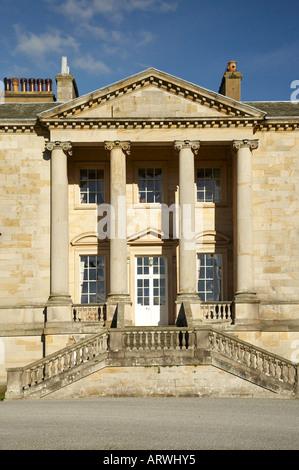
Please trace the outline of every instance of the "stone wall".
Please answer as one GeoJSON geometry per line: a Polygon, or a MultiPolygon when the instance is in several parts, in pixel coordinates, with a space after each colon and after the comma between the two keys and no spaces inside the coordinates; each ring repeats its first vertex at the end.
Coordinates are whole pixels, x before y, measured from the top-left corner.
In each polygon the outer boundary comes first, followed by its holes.
{"type": "Polygon", "coordinates": [[[299,160],[298,156],[299,136],[297,132],[270,132],[257,133],[256,137],[260,141],[258,149],[253,152],[253,213],[254,235],[254,273],[255,285],[259,298],[264,302],[282,303],[274,305],[270,303],[261,307],[261,314],[266,318],[287,319],[298,319],[299,309],[298,304],[293,307],[292,302],[299,302],[299,202],[298,198],[299,182],[299,160]]]}
{"type": "MultiPolygon", "coordinates": [[[[0,306],[11,306],[42,303],[47,300],[49,293],[50,209],[50,163],[44,153],[44,137],[25,133],[20,135],[14,134],[0,134],[0,209],[1,231],[0,300],[0,306]]],[[[0,323],[9,319],[3,319],[1,314],[0,323]]],[[[6,317],[9,312],[5,312],[6,317]]]]}
{"type": "Polygon", "coordinates": [[[93,398],[106,396],[111,397],[129,396],[134,397],[157,397],[161,396],[178,397],[190,396],[205,397],[261,397],[276,398],[275,394],[211,366],[172,366],[156,367],[108,367],[47,396],[48,399],[73,398],[81,398],[86,397],[93,398]]]}

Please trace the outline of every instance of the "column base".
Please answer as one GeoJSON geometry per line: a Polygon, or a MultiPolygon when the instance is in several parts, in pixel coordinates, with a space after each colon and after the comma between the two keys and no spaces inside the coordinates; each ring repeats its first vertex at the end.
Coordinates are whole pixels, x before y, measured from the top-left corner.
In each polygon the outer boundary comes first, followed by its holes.
{"type": "Polygon", "coordinates": [[[201,303],[201,300],[196,291],[194,292],[181,292],[177,293],[177,297],[176,301],[177,303],[188,302],[197,303],[201,303]]]}
{"type": "Polygon", "coordinates": [[[106,316],[107,314],[106,322],[106,326],[112,328],[121,328],[125,326],[126,319],[130,318],[130,314],[132,303],[129,294],[109,294],[106,303],[106,316]]]}
{"type": "Polygon", "coordinates": [[[200,317],[201,312],[200,308],[201,300],[196,292],[190,292],[186,293],[178,293],[176,301],[176,324],[179,326],[187,326],[192,327],[194,320],[200,317]]]}
{"type": "Polygon", "coordinates": [[[238,291],[235,293],[234,300],[237,302],[259,302],[256,292],[250,291],[238,291]]]}
{"type": "Polygon", "coordinates": [[[50,296],[46,305],[47,309],[47,313],[46,318],[47,323],[52,322],[68,322],[72,321],[73,317],[72,310],[72,301],[71,296],[67,295],[56,295],[54,294],[50,296]]]}
{"type": "Polygon", "coordinates": [[[235,325],[244,326],[248,326],[258,325],[259,321],[259,307],[260,301],[255,292],[248,291],[244,292],[236,292],[234,300],[234,315],[235,319],[234,321],[235,325]]]}

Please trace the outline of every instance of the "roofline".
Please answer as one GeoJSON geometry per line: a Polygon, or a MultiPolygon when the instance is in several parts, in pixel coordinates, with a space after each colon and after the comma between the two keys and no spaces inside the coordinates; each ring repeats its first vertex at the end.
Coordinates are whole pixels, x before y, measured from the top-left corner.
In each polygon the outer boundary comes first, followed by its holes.
{"type": "MultiPolygon", "coordinates": [[[[135,78],[142,79],[143,76],[150,76],[150,74],[156,75],[158,79],[160,74],[162,80],[163,76],[166,80],[167,78],[175,83],[178,81],[187,88],[190,87],[204,92],[208,95],[210,99],[222,100],[226,106],[232,106],[237,108],[244,107],[260,114],[260,118],[266,115],[267,113],[243,102],[235,100],[231,98],[181,78],[175,76],[166,72],[161,71],[152,67],[142,71],[103,87],[78,97],[74,99],[56,106],[54,108],[58,111],[71,103],[78,105],[88,99],[92,99],[94,94],[100,94],[114,88],[119,84],[129,81],[131,81],[135,78]]],[[[46,114],[51,112],[51,109],[38,113],[37,117],[43,118],[46,114]]]]}

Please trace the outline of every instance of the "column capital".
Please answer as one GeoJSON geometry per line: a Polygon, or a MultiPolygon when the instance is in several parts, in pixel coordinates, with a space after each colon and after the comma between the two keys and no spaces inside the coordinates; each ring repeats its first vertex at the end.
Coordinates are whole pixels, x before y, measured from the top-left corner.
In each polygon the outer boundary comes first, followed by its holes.
{"type": "Polygon", "coordinates": [[[200,147],[200,141],[193,141],[186,140],[182,141],[176,141],[174,142],[174,146],[175,150],[179,151],[185,148],[189,148],[190,149],[196,154],[198,151],[200,147]]]}
{"type": "Polygon", "coordinates": [[[46,143],[46,149],[50,151],[58,149],[60,149],[70,155],[72,154],[72,143],[69,141],[50,141],[46,143]]]}
{"type": "Polygon", "coordinates": [[[130,147],[131,145],[129,141],[105,141],[104,143],[105,149],[106,151],[110,151],[114,149],[119,149],[119,148],[125,153],[129,155],[130,153],[130,147]]]}
{"type": "Polygon", "coordinates": [[[233,149],[236,151],[240,150],[242,148],[249,148],[251,151],[257,149],[259,144],[259,140],[257,139],[244,139],[242,140],[234,140],[232,143],[233,149]]]}

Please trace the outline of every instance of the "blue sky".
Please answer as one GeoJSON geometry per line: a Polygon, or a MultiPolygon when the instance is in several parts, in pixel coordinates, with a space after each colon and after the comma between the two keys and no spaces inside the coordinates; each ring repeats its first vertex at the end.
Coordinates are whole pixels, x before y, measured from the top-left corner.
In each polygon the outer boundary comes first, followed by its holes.
{"type": "Polygon", "coordinates": [[[1,81],[4,77],[51,78],[55,84],[55,75],[60,72],[61,56],[67,56],[70,69],[76,80],[80,95],[85,94],[151,67],[158,69],[217,92],[228,61],[236,59],[238,70],[243,74],[242,87],[242,101],[289,100],[293,91],[291,85],[294,80],[299,80],[299,67],[298,0],[267,0],[261,1],[221,0],[37,0],[0,1],[1,8],[0,27],[0,55],[1,81]]]}

